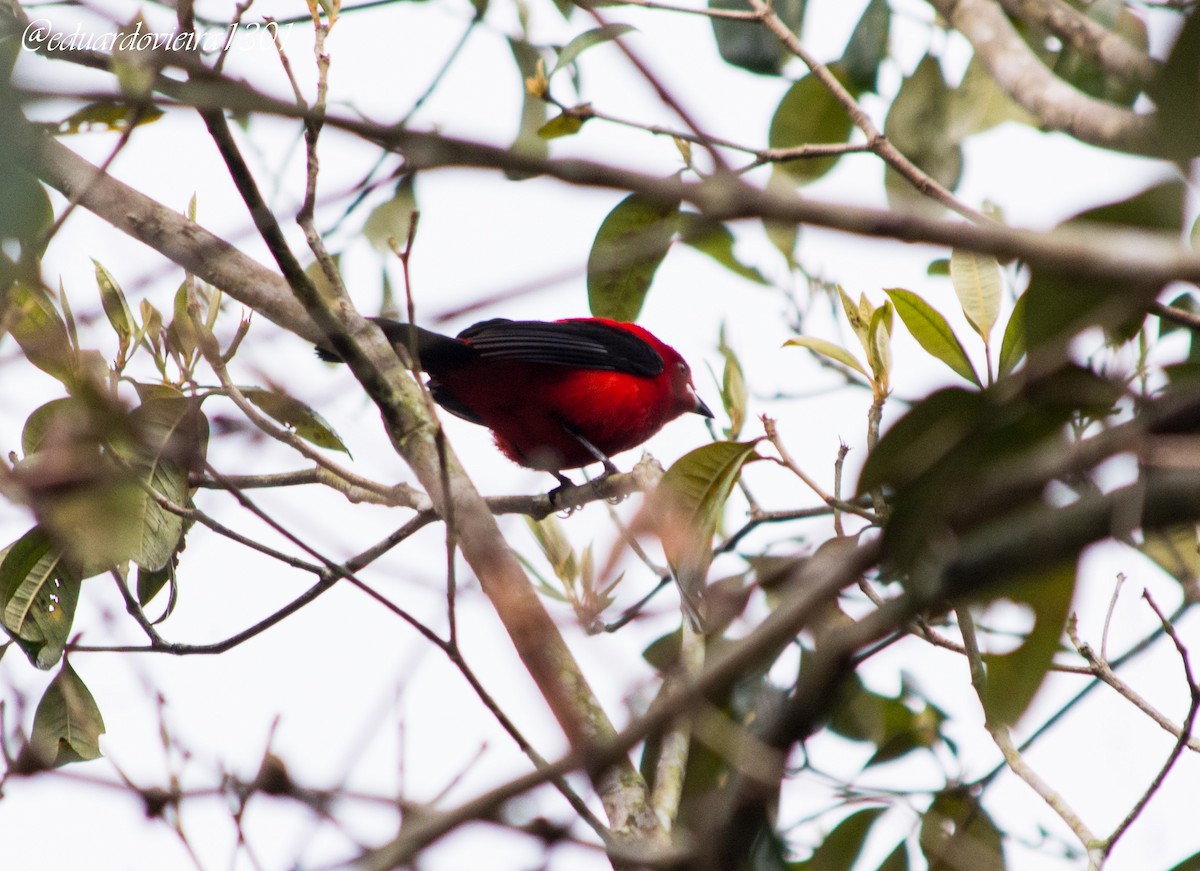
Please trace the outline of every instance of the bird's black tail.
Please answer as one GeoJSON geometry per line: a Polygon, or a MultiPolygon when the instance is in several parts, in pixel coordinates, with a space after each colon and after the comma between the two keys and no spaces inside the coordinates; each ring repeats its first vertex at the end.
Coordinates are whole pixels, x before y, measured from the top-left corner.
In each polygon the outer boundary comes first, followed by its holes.
{"type": "MultiPolygon", "coordinates": [[[[476,353],[463,341],[403,322],[385,318],[369,318],[380,328],[391,345],[396,349],[405,348],[410,354],[418,357],[423,368],[433,371],[473,358],[476,353]]],[[[315,350],[319,358],[328,362],[343,362],[342,358],[331,347],[318,345],[315,350]]]]}

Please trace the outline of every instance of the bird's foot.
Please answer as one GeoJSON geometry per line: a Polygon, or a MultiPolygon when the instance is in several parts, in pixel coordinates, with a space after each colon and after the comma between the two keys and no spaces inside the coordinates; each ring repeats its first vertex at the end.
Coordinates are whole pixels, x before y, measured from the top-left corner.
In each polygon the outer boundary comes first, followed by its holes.
{"type": "Polygon", "coordinates": [[[550,474],[554,474],[560,485],[550,490],[547,494],[551,507],[556,511],[564,511],[566,516],[570,516],[580,505],[572,505],[560,504],[564,492],[576,486],[572,480],[559,472],[555,471],[550,474]]]}
{"type": "MultiPolygon", "coordinates": [[[[602,484],[610,477],[619,473],[618,468],[607,458],[603,460],[603,471],[600,476],[590,481],[594,492],[599,497],[604,498],[602,491],[602,484]]],[[[628,496],[619,494],[606,498],[607,502],[612,505],[616,505],[623,501],[628,496]]]]}

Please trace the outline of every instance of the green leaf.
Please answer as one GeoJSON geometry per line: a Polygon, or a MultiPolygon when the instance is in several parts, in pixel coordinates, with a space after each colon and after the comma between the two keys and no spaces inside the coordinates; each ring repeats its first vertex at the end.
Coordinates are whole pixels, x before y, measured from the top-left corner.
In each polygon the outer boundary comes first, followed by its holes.
{"type": "Polygon", "coordinates": [[[768,284],[759,269],[743,264],[734,254],[734,236],[725,224],[707,218],[695,212],[685,211],[680,214],[680,237],[681,241],[708,256],[740,277],[759,284],[768,284]]]}
{"type": "Polygon", "coordinates": [[[549,71],[548,78],[553,76],[555,72],[573,63],[581,53],[595,46],[618,38],[638,29],[631,25],[620,23],[611,23],[585,32],[575,37],[563,47],[559,53],[555,66],[549,71]]]}
{"type": "Polygon", "coordinates": [[[888,0],[870,0],[848,41],[840,63],[847,75],[847,82],[859,93],[876,91],[879,66],[887,58],[890,30],[891,12],[888,0]]]}
{"type": "Polygon", "coordinates": [[[590,252],[587,267],[587,281],[590,311],[593,315],[623,321],[634,321],[640,311],[656,271],[667,253],[678,225],[679,201],[665,203],[647,198],[639,194],[631,194],[619,202],[605,218],[598,231],[590,252]]]}
{"type": "MultiPolygon", "coordinates": [[[[1053,68],[1055,75],[1086,94],[1118,105],[1131,106],[1141,89],[1121,76],[1106,70],[1067,43],[1062,49],[1053,68]]],[[[1142,54],[1148,53],[1149,43],[1146,25],[1140,15],[1132,11],[1120,0],[1095,0],[1081,7],[1084,14],[1113,35],[1121,38],[1142,54]]]]}
{"type": "MultiPolygon", "coordinates": [[[[1193,315],[1200,313],[1200,302],[1191,292],[1183,292],[1167,303],[1169,307],[1183,311],[1193,315]]],[[[1160,339],[1172,333],[1186,330],[1190,333],[1191,331],[1183,325],[1164,317],[1160,319],[1158,333],[1160,339]]]]}
{"type": "Polygon", "coordinates": [[[755,441],[747,442],[715,442],[693,450],[673,464],[664,475],[652,498],[653,512],[669,565],[682,592],[686,609],[692,608],[703,619],[703,596],[708,569],[712,558],[712,541],[723,513],[724,506],[746,463],[759,459],[755,441]]]}
{"type": "MultiPolygon", "coordinates": [[[[760,22],[712,17],[712,26],[720,57],[727,63],[759,74],[774,75],[779,72],[788,55],[776,37],[760,22]]],[[[782,0],[774,4],[775,11],[786,21],[796,35],[800,35],[806,0],[782,0]]],[[[748,0],[709,0],[709,9],[750,12],[754,11],[748,0]]]]}
{"type": "MultiPolygon", "coordinates": [[[[535,159],[543,159],[549,154],[547,141],[537,134],[546,122],[547,104],[541,95],[533,94],[526,88],[523,93],[523,101],[517,136],[511,147],[516,154],[535,159]]],[[[538,64],[541,59],[538,50],[525,40],[509,38],[509,44],[523,82],[538,75],[538,64]]],[[[519,180],[530,177],[529,173],[508,170],[505,175],[512,180],[519,180]]]]}
{"type": "MultiPolygon", "coordinates": [[[[797,265],[795,254],[799,236],[799,225],[794,222],[788,222],[770,219],[763,219],[763,229],[768,239],[784,258],[789,269],[796,269],[797,265]]],[[[794,183],[782,168],[774,167],[767,181],[767,191],[776,194],[792,191],[794,183]]]]}
{"type": "Polygon", "coordinates": [[[64,662],[58,674],[46,689],[36,709],[29,746],[43,766],[58,767],[72,762],[96,759],[102,755],[98,743],[99,736],[105,732],[104,722],[94,698],[86,686],[69,664],[64,662]]]}
{"type": "MultiPolygon", "coordinates": [[[[0,162],[0,202],[5,206],[0,211],[0,242],[15,240],[20,247],[21,254],[32,262],[41,257],[49,240],[47,232],[54,224],[54,214],[51,202],[45,188],[34,175],[10,161],[0,162]]],[[[6,269],[0,273],[0,287],[7,287],[14,276],[6,269]]]]}
{"type": "Polygon", "coordinates": [[[952,253],[950,264],[950,275],[953,287],[969,323],[987,344],[998,315],[1003,280],[999,263],[994,257],[956,248],[952,253]]]}
{"type": "Polygon", "coordinates": [[[4,314],[3,322],[24,353],[29,362],[69,387],[75,383],[76,357],[65,323],[42,288],[18,281],[9,288],[7,296],[7,310],[4,314]]]}
{"type": "MultiPolygon", "coordinates": [[[[922,170],[949,190],[955,189],[962,174],[963,156],[960,144],[948,135],[951,106],[951,92],[946,83],[938,59],[927,53],[910,77],[904,80],[885,120],[884,135],[922,170]]],[[[895,208],[903,208],[940,211],[942,207],[923,195],[906,179],[889,166],[885,170],[885,187],[889,203],[895,208]]]]}
{"type": "Polygon", "coordinates": [[[584,121],[578,114],[563,112],[539,128],[537,132],[539,137],[547,140],[574,135],[582,129],[584,121]]]}
{"type": "Polygon", "coordinates": [[[56,431],[63,432],[64,438],[79,431],[88,425],[86,410],[79,399],[72,397],[64,397],[49,401],[33,411],[26,420],[21,437],[23,453],[28,457],[40,450],[48,434],[56,431]]]}
{"type": "Polygon", "coordinates": [[[576,554],[556,516],[551,515],[541,520],[535,520],[527,516],[526,521],[540,549],[557,577],[570,588],[578,580],[580,572],[576,554]]]}
{"type": "Polygon", "coordinates": [[[403,250],[407,242],[414,217],[418,213],[419,208],[415,192],[415,173],[405,173],[398,182],[392,197],[374,208],[363,225],[363,233],[375,249],[391,256],[394,250],[403,250]]]}
{"type": "Polygon", "coordinates": [[[867,458],[860,477],[858,493],[866,493],[885,485],[902,489],[936,467],[969,436],[978,431],[993,412],[984,394],[960,388],[947,388],[936,392],[920,402],[890,428],[867,458]]]}
{"type": "Polygon", "coordinates": [[[891,359],[890,340],[893,321],[893,307],[891,303],[886,303],[873,312],[868,333],[868,360],[872,370],[876,393],[886,393],[889,391],[891,359]]]}
{"type": "Polygon", "coordinates": [[[859,373],[868,381],[872,381],[872,377],[858,360],[845,349],[828,341],[813,337],[796,337],[787,341],[784,346],[806,347],[811,350],[846,366],[859,373]]]}
{"type": "Polygon", "coordinates": [[[841,693],[841,700],[832,712],[828,727],[835,733],[851,740],[869,742],[876,745],[876,751],[866,763],[868,767],[894,760],[914,750],[931,747],[943,740],[940,728],[946,716],[926,701],[915,712],[909,705],[913,697],[907,690],[895,697],[879,694],[868,690],[856,676],[848,679],[841,693]]]}
{"type": "Polygon", "coordinates": [[[163,615],[163,619],[170,614],[176,601],[176,579],[174,559],[161,569],[153,570],[137,569],[136,594],[138,602],[143,608],[150,603],[163,587],[170,584],[170,594],[167,607],[163,615]]]}
{"type": "Polygon", "coordinates": [[[924,814],[919,835],[919,845],[928,865],[929,871],[1006,871],[1002,845],[1003,835],[976,799],[964,787],[938,793],[924,814]]]}
{"type": "Polygon", "coordinates": [[[54,548],[49,536],[39,527],[35,527],[0,553],[0,618],[6,631],[13,637],[35,666],[45,669],[52,667],[61,657],[70,633],[79,592],[80,577],[65,564],[61,551],[54,548]]]}
{"type": "Polygon", "coordinates": [[[747,399],[747,391],[743,369],[734,350],[726,344],[723,328],[719,348],[725,360],[722,378],[721,395],[723,407],[730,420],[730,425],[725,431],[726,439],[736,440],[744,424],[747,399]]]}
{"type": "Polygon", "coordinates": [[[990,129],[1004,122],[1009,121],[1036,127],[1038,123],[1034,116],[1018,104],[998,85],[986,66],[976,55],[969,62],[959,85],[950,93],[947,108],[947,126],[943,134],[948,142],[960,142],[970,136],[990,129]]]}
{"type": "Polygon", "coordinates": [[[159,53],[141,37],[154,31],[140,12],[118,30],[109,62],[110,67],[119,85],[123,95],[135,103],[146,102],[151,95],[158,72],[165,60],[160,58],[159,53]]]}
{"type": "MultiPolygon", "coordinates": [[[[200,467],[207,452],[208,425],[196,402],[188,398],[153,398],[145,401],[131,412],[131,421],[138,435],[136,444],[122,448],[121,452],[141,482],[179,506],[186,506],[190,498],[189,472],[200,467]]],[[[136,510],[133,517],[137,524],[139,534],[130,558],[141,567],[151,571],[162,569],[173,557],[180,546],[184,530],[184,518],[167,510],[139,486],[136,510]]]]}
{"type": "Polygon", "coordinates": [[[1172,867],[1169,871],[1200,871],[1200,850],[1187,857],[1172,867]]]}
{"type": "Polygon", "coordinates": [[[886,810],[883,806],[863,809],[849,815],[841,820],[814,851],[806,866],[807,871],[843,871],[852,867],[861,853],[868,835],[872,826],[886,810]]]}
{"type": "Polygon", "coordinates": [[[1035,624],[1019,647],[1009,653],[985,656],[987,672],[986,690],[983,697],[984,708],[990,721],[1014,724],[1025,711],[1045,678],[1061,639],[1074,593],[1077,574],[1075,562],[1071,562],[1036,570],[998,586],[998,595],[1029,607],[1033,610],[1035,624]]]}
{"type": "Polygon", "coordinates": [[[892,852],[875,871],[909,871],[909,863],[907,850],[905,842],[901,841],[892,852]]]}
{"type": "Polygon", "coordinates": [[[336,432],[315,410],[299,400],[289,395],[256,387],[241,388],[243,394],[249,401],[266,414],[293,431],[298,436],[308,442],[322,448],[350,453],[336,432]]]}
{"type": "Polygon", "coordinates": [[[197,348],[198,338],[196,329],[187,310],[190,281],[186,278],[178,288],[174,297],[173,306],[173,319],[167,330],[167,346],[186,361],[193,356],[197,348]]]}
{"type": "Polygon", "coordinates": [[[999,376],[1003,377],[1011,373],[1026,353],[1025,328],[1025,305],[1028,294],[1024,294],[1017,299],[1003,335],[997,367],[999,376]]]}
{"type": "Polygon", "coordinates": [[[874,308],[864,294],[860,295],[859,304],[855,303],[844,290],[841,285],[837,285],[837,292],[845,314],[852,329],[862,345],[864,352],[869,352],[869,330],[874,308]]]}
{"type": "Polygon", "coordinates": [[[124,294],[121,288],[99,261],[93,258],[97,283],[104,311],[120,341],[122,349],[127,348],[134,331],[133,318],[124,294]]]}
{"type": "Polygon", "coordinates": [[[909,331],[925,351],[948,366],[951,370],[978,386],[982,384],[962,345],[943,316],[915,293],[901,288],[885,289],[897,312],[909,331]]]}
{"type": "Polygon", "coordinates": [[[1046,368],[1067,359],[1070,340],[1078,333],[1088,328],[1098,326],[1111,338],[1128,333],[1130,328],[1139,326],[1158,289],[1143,284],[1112,279],[1086,278],[1047,269],[1033,269],[1024,295],[1025,305],[1023,321],[1028,352],[1039,356],[1046,368]]]}
{"type": "Polygon", "coordinates": [[[1126,226],[1159,231],[1173,235],[1182,232],[1187,194],[1186,184],[1178,179],[1171,179],[1146,189],[1124,199],[1088,209],[1067,220],[1065,224],[1093,224],[1098,223],[1110,226],[1126,226]]]}
{"type": "Polygon", "coordinates": [[[1189,587],[1200,579],[1200,538],[1195,524],[1183,524],[1172,528],[1144,531],[1144,540],[1140,548],[1141,552],[1164,570],[1182,583],[1189,587]]]}
{"type": "Polygon", "coordinates": [[[145,103],[131,103],[127,101],[108,100],[89,103],[54,126],[56,135],[65,135],[99,131],[124,132],[134,126],[147,124],[160,119],[165,112],[156,106],[145,103]]]}
{"type": "Polygon", "coordinates": [[[17,465],[15,478],[38,522],[83,577],[89,577],[128,560],[140,536],[138,508],[142,495],[132,474],[112,460],[105,446],[129,440],[132,430],[129,415],[112,396],[81,388],[74,397],[45,404],[31,415],[22,434],[27,456],[17,465]]]}
{"type": "MultiPolygon", "coordinates": [[[[768,146],[773,149],[788,149],[810,144],[838,144],[847,142],[854,128],[853,122],[845,109],[815,74],[810,73],[794,83],[784,95],[773,115],[768,134],[768,146]]],[[[816,180],[831,170],[838,160],[838,155],[795,159],[775,165],[795,184],[805,184],[816,180]]],[[[840,80],[845,78],[845,73],[835,66],[830,68],[840,80]]]]}
{"type": "Polygon", "coordinates": [[[661,673],[667,673],[677,664],[682,648],[682,627],[678,627],[655,640],[642,651],[643,659],[661,673]]]}

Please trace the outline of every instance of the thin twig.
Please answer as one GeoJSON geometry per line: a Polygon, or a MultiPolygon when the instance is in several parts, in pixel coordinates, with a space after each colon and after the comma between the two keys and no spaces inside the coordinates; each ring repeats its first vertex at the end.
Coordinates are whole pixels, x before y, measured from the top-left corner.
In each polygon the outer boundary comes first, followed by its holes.
{"type": "Polygon", "coordinates": [[[1138,799],[1124,819],[1119,823],[1105,842],[1104,853],[1108,854],[1141,813],[1158,790],[1179,758],[1184,748],[1191,741],[1191,734],[1200,706],[1200,688],[1194,678],[1187,650],[1179,638],[1174,627],[1155,603],[1148,590],[1143,590],[1143,597],[1157,616],[1165,632],[1174,644],[1181,660],[1190,696],[1189,708],[1182,728],[1170,753],[1151,783],[1138,799]]]}
{"type": "Polygon", "coordinates": [[[841,500],[828,493],[800,467],[790,454],[779,435],[775,420],[763,415],[763,423],[767,438],[779,454],[775,461],[789,470],[803,481],[824,503],[832,508],[857,515],[873,523],[877,522],[876,514],[854,503],[841,500]]]}
{"type": "Polygon", "coordinates": [[[1096,848],[1097,840],[1083,821],[1060,794],[1056,791],[1031,768],[1014,744],[1008,726],[993,719],[984,702],[986,695],[986,676],[976,636],[973,618],[965,606],[956,609],[971,674],[971,683],[984,709],[985,727],[1003,756],[1008,767],[1036,793],[1074,833],[1089,854],[1089,871],[1097,871],[1103,861],[1096,848]]]}

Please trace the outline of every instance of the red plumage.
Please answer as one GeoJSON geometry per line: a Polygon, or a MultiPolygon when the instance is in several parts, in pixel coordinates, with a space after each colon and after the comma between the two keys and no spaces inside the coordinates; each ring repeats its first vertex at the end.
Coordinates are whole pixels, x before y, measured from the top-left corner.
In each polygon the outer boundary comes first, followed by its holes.
{"type": "MultiPolygon", "coordinates": [[[[711,412],[695,393],[689,367],[677,352],[638,325],[599,318],[581,318],[550,322],[495,319],[472,325],[454,338],[386,319],[375,319],[390,341],[418,357],[435,399],[450,412],[491,429],[501,452],[521,465],[559,475],[560,471],[601,461],[610,468],[607,458],[642,444],[674,418],[688,411],[711,417],[711,412]]],[[[317,349],[325,359],[338,359],[325,349],[317,349]]]]}

